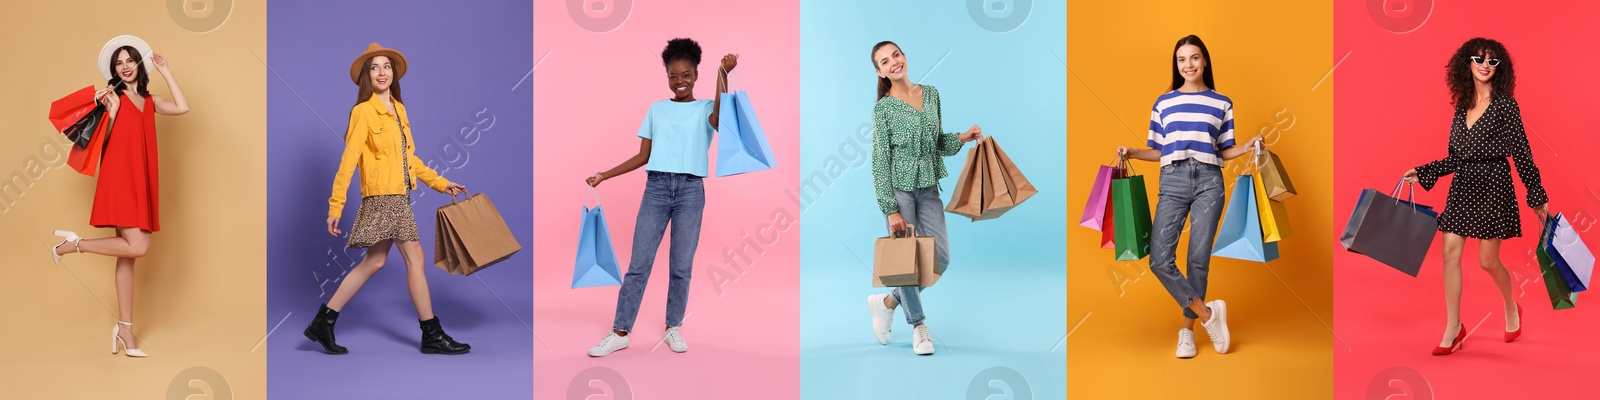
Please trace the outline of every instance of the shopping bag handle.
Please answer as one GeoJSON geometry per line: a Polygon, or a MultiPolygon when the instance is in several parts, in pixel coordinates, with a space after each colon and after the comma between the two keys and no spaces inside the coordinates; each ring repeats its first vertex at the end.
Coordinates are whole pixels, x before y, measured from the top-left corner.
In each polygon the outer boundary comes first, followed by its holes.
{"type": "MultiPolygon", "coordinates": [[[[456,205],[457,201],[457,194],[452,193],[451,196],[451,203],[456,205]]],[[[466,189],[464,188],[463,187],[462,193],[466,193],[466,189]]]]}
{"type": "MultiPolygon", "coordinates": [[[[900,232],[894,231],[886,218],[885,220],[886,228],[889,233],[889,237],[894,238],[898,238],[900,232]]],[[[908,232],[909,237],[916,237],[915,225],[907,222],[907,230],[904,232],[908,232]]]]}
{"type": "Polygon", "coordinates": [[[1391,193],[1391,197],[1395,198],[1397,205],[1400,201],[1399,195],[1401,194],[1401,190],[1402,184],[1407,190],[1407,196],[1406,200],[1414,210],[1420,212],[1420,208],[1415,201],[1414,196],[1415,198],[1414,186],[1408,182],[1402,177],[1401,181],[1397,183],[1397,184],[1391,193]]]}
{"type": "Polygon", "coordinates": [[[1125,173],[1118,173],[1123,169],[1122,162],[1122,154],[1117,154],[1110,163],[1104,166],[1112,167],[1112,174],[1111,179],[1120,179],[1125,177],[1125,173]]]}
{"type": "Polygon", "coordinates": [[[1560,213],[1552,210],[1547,211],[1545,218],[1540,218],[1536,212],[1535,216],[1542,224],[1546,224],[1556,220],[1560,213]]]}
{"type": "Polygon", "coordinates": [[[729,76],[725,83],[727,84],[726,91],[725,93],[731,94],[735,92],[733,88],[733,82],[732,75],[731,71],[725,70],[721,65],[719,60],[719,65],[718,69],[719,73],[729,76]]]}
{"type": "Polygon", "coordinates": [[[1265,151],[1261,147],[1259,144],[1252,141],[1252,145],[1254,148],[1254,154],[1252,157],[1251,162],[1253,170],[1256,175],[1260,174],[1261,159],[1263,156],[1265,151]]]}
{"type": "Polygon", "coordinates": [[[588,194],[586,197],[584,204],[585,208],[595,208],[589,206],[589,200],[593,199],[596,207],[600,205],[601,203],[598,193],[595,187],[591,186],[588,186],[588,194]]]}
{"type": "Polygon", "coordinates": [[[1128,157],[1124,154],[1118,154],[1118,162],[1117,166],[1124,171],[1122,175],[1123,177],[1127,177],[1136,175],[1132,168],[1132,163],[1128,161],[1128,157]]]}

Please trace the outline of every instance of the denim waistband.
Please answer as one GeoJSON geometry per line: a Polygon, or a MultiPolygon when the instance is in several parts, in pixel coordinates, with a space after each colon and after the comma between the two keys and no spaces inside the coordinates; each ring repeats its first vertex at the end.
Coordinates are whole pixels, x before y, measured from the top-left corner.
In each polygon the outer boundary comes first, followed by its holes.
{"type": "Polygon", "coordinates": [[[1175,168],[1186,168],[1209,167],[1218,169],[1222,168],[1219,166],[1187,158],[1185,159],[1175,160],[1166,165],[1175,168]]]}
{"type": "Polygon", "coordinates": [[[693,181],[702,179],[702,177],[696,175],[685,173],[677,173],[657,171],[647,171],[647,180],[684,180],[693,181]]]}

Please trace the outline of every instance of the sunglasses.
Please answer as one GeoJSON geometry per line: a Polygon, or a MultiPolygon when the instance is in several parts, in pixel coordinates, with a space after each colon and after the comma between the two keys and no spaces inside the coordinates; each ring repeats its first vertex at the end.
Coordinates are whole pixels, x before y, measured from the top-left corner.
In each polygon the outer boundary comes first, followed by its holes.
{"type": "Polygon", "coordinates": [[[1484,56],[1473,56],[1469,57],[1474,64],[1481,65],[1485,65],[1486,62],[1488,67],[1496,67],[1500,63],[1499,59],[1492,58],[1485,60],[1484,56]]]}

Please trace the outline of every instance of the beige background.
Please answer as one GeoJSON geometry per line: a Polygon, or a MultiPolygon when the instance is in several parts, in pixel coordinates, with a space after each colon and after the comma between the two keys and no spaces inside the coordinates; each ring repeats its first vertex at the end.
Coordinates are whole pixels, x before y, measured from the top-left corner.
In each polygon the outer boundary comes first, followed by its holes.
{"type": "MultiPolygon", "coordinates": [[[[0,92],[0,186],[0,203],[0,343],[6,343],[0,362],[0,387],[6,398],[168,398],[169,386],[209,388],[219,395],[222,381],[193,382],[184,371],[197,366],[218,372],[234,398],[265,398],[266,349],[256,347],[268,330],[265,314],[265,3],[257,1],[232,2],[228,19],[212,31],[197,34],[179,23],[200,13],[169,12],[165,1],[101,1],[12,1],[0,15],[0,92]],[[46,249],[55,243],[51,229],[75,230],[86,237],[111,236],[112,230],[88,227],[95,180],[64,167],[66,144],[46,119],[49,103],[84,86],[102,84],[95,57],[106,40],[121,33],[137,35],[166,57],[192,108],[183,116],[158,116],[162,231],[153,235],[151,252],[137,264],[135,319],[149,359],[135,359],[109,353],[109,332],[117,316],[112,257],[70,254],[65,268],[52,265],[46,249]]],[[[170,99],[165,80],[153,72],[150,92],[170,99]]],[[[230,1],[199,1],[216,13],[229,6],[230,1]]],[[[298,327],[286,327],[280,334],[298,334],[298,327]]],[[[220,395],[192,399],[231,398],[220,395]]]]}

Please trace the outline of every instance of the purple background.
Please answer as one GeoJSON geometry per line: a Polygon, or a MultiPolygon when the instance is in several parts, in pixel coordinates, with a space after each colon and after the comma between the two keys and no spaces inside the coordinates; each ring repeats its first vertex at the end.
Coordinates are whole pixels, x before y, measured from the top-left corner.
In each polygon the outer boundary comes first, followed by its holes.
{"type": "MultiPolygon", "coordinates": [[[[472,7],[442,2],[406,2],[403,8],[389,2],[272,2],[268,8],[268,327],[268,394],[275,398],[531,398],[532,355],[531,310],[532,80],[532,2],[473,3],[472,7]],[[348,76],[349,63],[373,41],[402,52],[408,60],[408,74],[399,80],[417,145],[417,156],[447,178],[490,196],[524,249],[510,259],[466,278],[449,274],[432,265],[435,210],[450,199],[425,187],[412,193],[435,312],[453,338],[474,345],[471,353],[457,356],[423,355],[418,350],[420,332],[405,280],[405,266],[397,246],[390,251],[387,263],[343,310],[337,329],[339,343],[350,348],[349,355],[329,356],[300,334],[319,306],[332,295],[344,273],[362,258],[362,251],[344,248],[346,238],[325,234],[326,203],[356,91],[348,76]],[[476,127],[480,133],[475,142],[458,134],[476,127]]],[[[348,233],[359,204],[359,174],[352,182],[340,228],[348,233]]]]}

